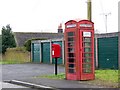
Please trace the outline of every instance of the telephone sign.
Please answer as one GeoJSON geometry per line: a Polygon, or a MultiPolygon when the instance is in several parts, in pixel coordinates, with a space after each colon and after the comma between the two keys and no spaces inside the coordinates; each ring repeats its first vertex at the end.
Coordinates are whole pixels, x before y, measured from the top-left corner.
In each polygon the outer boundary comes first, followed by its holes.
{"type": "Polygon", "coordinates": [[[83,32],[83,36],[86,37],[91,37],[91,32],[83,32]]]}
{"type": "Polygon", "coordinates": [[[76,24],[69,24],[71,25],[67,25],[67,29],[68,28],[76,27],[76,24]]]}
{"type": "Polygon", "coordinates": [[[92,25],[90,24],[80,24],[80,27],[92,27],[92,25]]]}

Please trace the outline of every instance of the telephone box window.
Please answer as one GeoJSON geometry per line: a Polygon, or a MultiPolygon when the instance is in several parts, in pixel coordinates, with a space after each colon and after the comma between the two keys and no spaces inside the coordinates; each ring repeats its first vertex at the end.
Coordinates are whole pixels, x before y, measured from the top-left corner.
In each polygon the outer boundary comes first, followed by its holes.
{"type": "Polygon", "coordinates": [[[69,42],[68,45],[70,47],[74,46],[74,42],[69,42]]]}
{"type": "Polygon", "coordinates": [[[75,63],[74,65],[75,61],[75,52],[74,45],[75,47],[74,41],[75,43],[74,39],[75,41],[75,32],[68,32],[67,35],[67,41],[68,39],[67,46],[67,50],[68,54],[67,59],[68,57],[68,72],[72,74],[75,73],[75,63]]]}
{"type": "Polygon", "coordinates": [[[69,55],[68,53],[69,57],[74,57],[74,53],[69,53],[69,55]]]}
{"type": "Polygon", "coordinates": [[[86,47],[90,47],[91,45],[91,43],[89,42],[85,42],[84,45],[86,47]]]}
{"type": "Polygon", "coordinates": [[[91,38],[84,38],[84,42],[91,42],[91,38]]]}
{"type": "Polygon", "coordinates": [[[87,69],[91,68],[91,64],[83,64],[83,68],[87,68],[87,69]]]}
{"type": "Polygon", "coordinates": [[[69,58],[69,63],[74,63],[74,58],[69,58]]]}
{"type": "Polygon", "coordinates": [[[69,68],[74,68],[74,64],[69,64],[69,68]]]}
{"type": "Polygon", "coordinates": [[[74,36],[76,34],[73,32],[68,32],[68,36],[74,36]]]}
{"type": "Polygon", "coordinates": [[[85,52],[84,57],[91,57],[91,54],[90,53],[86,53],[85,52]]]}
{"type": "Polygon", "coordinates": [[[74,41],[74,38],[68,38],[68,41],[74,41]]]}
{"type": "Polygon", "coordinates": [[[91,48],[84,48],[84,52],[91,52],[91,48]]]}
{"type": "Polygon", "coordinates": [[[68,52],[73,53],[74,52],[74,48],[68,48],[68,52]]]}
{"type": "Polygon", "coordinates": [[[93,72],[89,69],[83,69],[83,72],[86,73],[90,73],[93,72]]]}
{"type": "Polygon", "coordinates": [[[91,58],[85,58],[83,62],[86,63],[90,63],[91,62],[91,58]]]}
{"type": "Polygon", "coordinates": [[[69,73],[75,73],[74,69],[69,69],[69,73]]]}

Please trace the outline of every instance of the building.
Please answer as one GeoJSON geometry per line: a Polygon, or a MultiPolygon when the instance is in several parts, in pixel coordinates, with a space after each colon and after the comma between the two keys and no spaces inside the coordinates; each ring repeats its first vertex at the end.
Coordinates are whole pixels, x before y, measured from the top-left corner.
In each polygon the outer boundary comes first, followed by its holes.
{"type": "Polygon", "coordinates": [[[27,40],[35,38],[39,38],[52,39],[60,39],[64,37],[63,33],[50,33],[36,32],[14,32],[15,38],[17,45],[18,46],[20,47],[24,45],[24,44],[27,40]]]}

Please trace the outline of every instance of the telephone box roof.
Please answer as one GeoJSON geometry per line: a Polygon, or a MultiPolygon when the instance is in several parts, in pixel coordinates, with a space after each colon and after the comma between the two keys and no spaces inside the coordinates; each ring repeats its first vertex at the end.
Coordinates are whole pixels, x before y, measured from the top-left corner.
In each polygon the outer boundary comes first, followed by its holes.
{"type": "Polygon", "coordinates": [[[69,22],[77,22],[75,23],[79,22],[84,21],[89,21],[93,23],[92,21],[85,19],[76,19],[74,20],[70,20],[65,23],[66,24],[69,22]]]}

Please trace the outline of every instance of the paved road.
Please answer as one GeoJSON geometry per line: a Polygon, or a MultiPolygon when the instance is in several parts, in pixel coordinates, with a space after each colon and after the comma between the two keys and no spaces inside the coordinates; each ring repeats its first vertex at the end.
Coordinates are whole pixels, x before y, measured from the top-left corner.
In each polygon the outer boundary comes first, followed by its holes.
{"type": "Polygon", "coordinates": [[[0,87],[3,88],[29,88],[27,87],[26,87],[18,85],[8,83],[2,82],[1,81],[1,86],[0,87]]]}
{"type": "MultiPolygon", "coordinates": [[[[53,74],[54,72],[54,65],[40,64],[14,64],[12,65],[3,65],[2,68],[2,72],[3,78],[2,76],[3,81],[6,80],[16,80],[30,83],[38,85],[42,85],[51,87],[56,88],[102,88],[104,87],[93,85],[89,85],[85,83],[82,83],[82,81],[77,81],[61,80],[54,80],[50,79],[38,78],[33,78],[36,76],[49,74],[53,74]]],[[[58,73],[65,72],[65,70],[63,66],[58,66],[58,73]]]]}
{"type": "MultiPolygon", "coordinates": [[[[49,74],[53,74],[54,72],[54,65],[40,64],[14,64],[10,65],[2,65],[2,79],[3,81],[6,80],[23,79],[26,78],[24,79],[28,78],[40,75],[49,74]]],[[[64,72],[64,67],[58,67],[58,72],[64,72]]]]}
{"type": "Polygon", "coordinates": [[[8,83],[0,82],[0,90],[39,90],[37,89],[31,88],[18,85],[8,83]]]}

